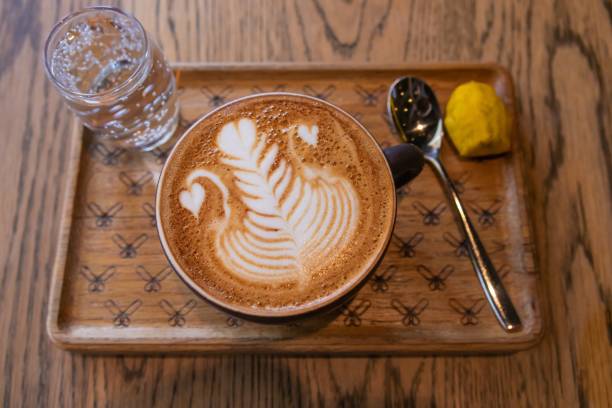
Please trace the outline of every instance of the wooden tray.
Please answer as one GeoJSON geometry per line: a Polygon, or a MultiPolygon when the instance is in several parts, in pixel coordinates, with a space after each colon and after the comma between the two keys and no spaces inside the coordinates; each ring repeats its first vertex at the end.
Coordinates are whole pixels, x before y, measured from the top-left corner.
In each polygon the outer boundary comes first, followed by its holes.
{"type": "MultiPolygon", "coordinates": [[[[392,242],[380,267],[351,303],[338,313],[280,325],[264,325],[236,319],[213,308],[188,289],[171,270],[161,250],[156,233],[153,204],[156,180],[168,150],[158,149],[149,153],[128,152],[96,141],[77,122],[72,138],[69,184],[50,297],[48,331],[52,341],[68,349],[123,352],[228,351],[343,353],[500,352],[526,348],[537,342],[542,332],[532,238],[523,189],[522,160],[516,133],[513,154],[489,160],[461,161],[449,143],[443,147],[443,158],[498,269],[525,325],[522,332],[507,335],[498,325],[485,300],[440,185],[429,167],[410,185],[398,191],[398,220],[392,242]]],[[[400,142],[385,114],[386,89],[397,76],[416,75],[430,82],[444,107],[451,91],[459,84],[472,79],[493,84],[511,112],[516,112],[512,81],[507,72],[495,65],[380,66],[260,65],[215,66],[211,65],[176,65],[181,108],[181,131],[204,112],[234,98],[263,91],[282,90],[304,93],[329,100],[356,116],[384,146],[400,142]]]]}

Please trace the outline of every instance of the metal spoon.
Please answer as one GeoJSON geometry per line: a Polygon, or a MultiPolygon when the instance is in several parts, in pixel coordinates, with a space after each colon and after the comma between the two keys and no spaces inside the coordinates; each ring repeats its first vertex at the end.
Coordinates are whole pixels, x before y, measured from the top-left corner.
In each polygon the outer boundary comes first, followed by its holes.
{"type": "Polygon", "coordinates": [[[466,238],[472,264],[491,307],[501,326],[508,332],[518,331],[521,327],[521,322],[508,294],[504,288],[501,280],[487,254],[462,204],[458,194],[439,158],[440,149],[444,133],[442,114],[434,92],[424,81],[413,77],[405,77],[397,80],[393,83],[389,91],[388,102],[388,111],[393,120],[398,131],[404,140],[417,146],[421,149],[427,162],[432,166],[446,190],[449,199],[455,209],[457,221],[466,238]]]}

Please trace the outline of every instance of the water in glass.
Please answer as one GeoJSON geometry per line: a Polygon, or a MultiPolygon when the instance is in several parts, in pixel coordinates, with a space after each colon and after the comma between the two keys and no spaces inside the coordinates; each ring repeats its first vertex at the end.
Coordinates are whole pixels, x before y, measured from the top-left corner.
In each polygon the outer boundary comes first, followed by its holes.
{"type": "Polygon", "coordinates": [[[123,146],[149,150],[167,141],[172,135],[177,126],[178,114],[174,77],[159,48],[148,39],[145,31],[137,20],[117,9],[98,7],[79,12],[65,18],[53,30],[49,37],[45,54],[47,74],[67,101],[70,107],[98,137],[110,139],[123,146]]]}

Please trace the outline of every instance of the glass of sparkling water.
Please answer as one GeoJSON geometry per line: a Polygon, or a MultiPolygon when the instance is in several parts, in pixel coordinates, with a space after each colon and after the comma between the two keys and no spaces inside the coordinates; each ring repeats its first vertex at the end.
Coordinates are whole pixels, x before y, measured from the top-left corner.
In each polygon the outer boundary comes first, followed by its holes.
{"type": "Polygon", "coordinates": [[[68,15],[54,26],[46,42],[44,56],[44,63],[47,76],[65,99],[71,109],[98,138],[109,140],[123,147],[150,150],[163,144],[172,137],[178,122],[178,106],[176,97],[174,76],[158,46],[150,39],[139,21],[119,9],[108,7],[93,7],[68,15]]]}

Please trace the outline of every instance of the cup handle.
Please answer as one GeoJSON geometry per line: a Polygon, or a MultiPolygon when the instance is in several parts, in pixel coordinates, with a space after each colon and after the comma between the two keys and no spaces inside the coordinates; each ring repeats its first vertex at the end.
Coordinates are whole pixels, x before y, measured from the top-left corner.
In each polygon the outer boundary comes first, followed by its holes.
{"type": "Polygon", "coordinates": [[[396,190],[400,188],[420,174],[424,164],[424,157],[422,151],[417,147],[411,144],[405,143],[402,143],[383,149],[384,154],[392,172],[396,190]]]}

